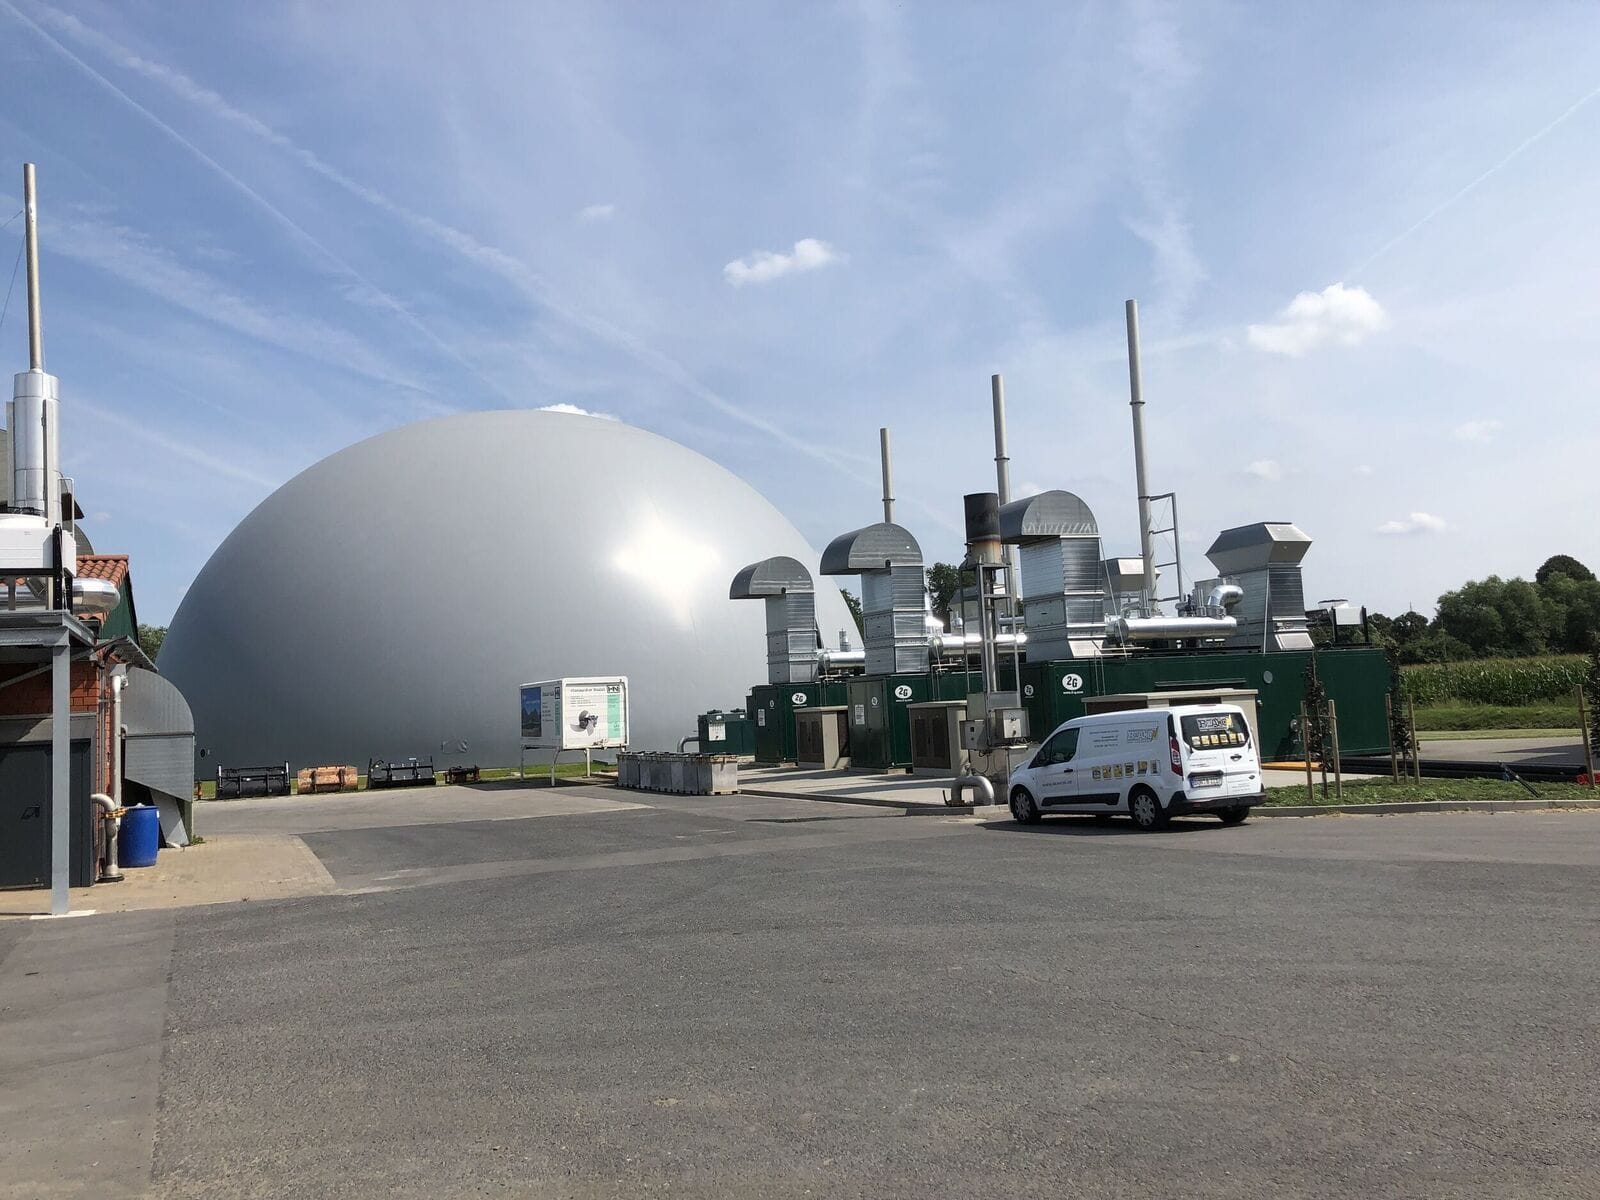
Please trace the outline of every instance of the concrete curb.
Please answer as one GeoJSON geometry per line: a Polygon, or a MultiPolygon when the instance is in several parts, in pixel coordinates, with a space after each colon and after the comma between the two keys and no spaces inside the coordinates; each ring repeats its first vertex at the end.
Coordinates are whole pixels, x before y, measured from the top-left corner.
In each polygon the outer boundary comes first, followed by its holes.
{"type": "Polygon", "coordinates": [[[754,789],[741,787],[739,794],[758,797],[790,799],[896,809],[907,815],[933,815],[982,816],[1005,815],[1010,810],[1004,805],[981,806],[973,805],[949,805],[871,797],[827,795],[768,789],[754,789]]]}
{"type": "Polygon", "coordinates": [[[1593,800],[1536,799],[1503,801],[1452,801],[1357,804],[1254,806],[1251,811],[1251,817],[1306,817],[1330,814],[1363,815],[1378,815],[1435,812],[1486,812],[1587,810],[1600,809],[1600,795],[1593,800]]]}
{"type": "MultiPolygon", "coordinates": [[[[1453,801],[1356,804],[1252,806],[1251,817],[1309,817],[1328,815],[1387,815],[1434,812],[1478,812],[1551,811],[1600,809],[1600,794],[1594,800],[1569,800],[1453,801]]],[[[981,806],[969,805],[954,806],[868,797],[829,795],[767,789],[742,789],[740,794],[763,797],[802,800],[896,809],[908,816],[1002,817],[1010,814],[1006,805],[981,806]]]]}

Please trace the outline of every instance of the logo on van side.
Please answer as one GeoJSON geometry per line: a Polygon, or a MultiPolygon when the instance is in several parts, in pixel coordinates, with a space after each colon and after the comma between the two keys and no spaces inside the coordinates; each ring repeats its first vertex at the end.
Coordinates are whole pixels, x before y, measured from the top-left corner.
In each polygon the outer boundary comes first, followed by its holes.
{"type": "Polygon", "coordinates": [[[1150,728],[1131,728],[1127,731],[1126,738],[1128,743],[1145,742],[1154,742],[1156,738],[1156,730],[1151,726],[1150,728]]]}
{"type": "Polygon", "coordinates": [[[1082,676],[1074,673],[1063,676],[1062,681],[1063,690],[1070,693],[1074,693],[1082,691],[1084,684],[1082,676]]]}

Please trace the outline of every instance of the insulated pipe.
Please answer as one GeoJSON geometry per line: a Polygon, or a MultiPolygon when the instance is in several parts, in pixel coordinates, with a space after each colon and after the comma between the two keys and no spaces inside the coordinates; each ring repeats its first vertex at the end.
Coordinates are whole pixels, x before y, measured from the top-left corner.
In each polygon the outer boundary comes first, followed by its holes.
{"type": "Polygon", "coordinates": [[[992,806],[995,802],[994,788],[992,782],[984,775],[968,775],[955,779],[946,804],[950,806],[959,806],[962,802],[963,792],[970,789],[981,795],[983,804],[992,806]]]}
{"type": "MultiPolygon", "coordinates": [[[[981,637],[977,634],[955,633],[933,635],[929,641],[929,662],[952,657],[966,657],[981,651],[981,637]]],[[[1027,633],[1010,633],[1002,632],[995,635],[994,639],[997,647],[1021,648],[1027,646],[1027,633]]]]}
{"type": "Polygon", "coordinates": [[[125,731],[122,720],[122,693],[127,684],[127,666],[119,664],[111,671],[112,705],[112,793],[118,808],[123,807],[123,735],[125,731]]]}
{"type": "Polygon", "coordinates": [[[697,744],[701,741],[698,735],[690,735],[680,739],[678,746],[678,753],[687,753],[686,748],[687,744],[692,742],[697,744]]]}
{"type": "Polygon", "coordinates": [[[890,524],[894,523],[893,507],[894,503],[892,481],[892,466],[890,440],[890,430],[886,427],[880,427],[880,451],[882,478],[882,498],[884,517],[884,522],[890,524]]]}
{"type": "Polygon", "coordinates": [[[1106,640],[1123,643],[1156,641],[1174,639],[1217,638],[1226,637],[1236,631],[1238,623],[1234,617],[1106,617],[1106,640]]]}
{"type": "Polygon", "coordinates": [[[1140,540],[1144,579],[1143,585],[1144,599],[1147,609],[1153,607],[1155,592],[1155,571],[1153,559],[1152,530],[1143,425],[1143,405],[1137,300],[1129,299],[1125,305],[1135,465],[1140,527],[1140,540]]]}
{"type": "Polygon", "coordinates": [[[817,653],[817,669],[820,675],[843,668],[865,668],[866,650],[856,649],[831,650],[824,648],[817,653]]]}
{"type": "Polygon", "coordinates": [[[119,867],[117,856],[117,844],[120,827],[119,807],[113,799],[104,793],[95,793],[90,797],[103,823],[106,844],[105,867],[96,882],[103,883],[122,881],[124,876],[119,867]]]}
{"type": "Polygon", "coordinates": [[[1208,607],[1225,612],[1232,609],[1243,597],[1243,589],[1239,585],[1223,582],[1213,587],[1208,597],[1208,607]]]}

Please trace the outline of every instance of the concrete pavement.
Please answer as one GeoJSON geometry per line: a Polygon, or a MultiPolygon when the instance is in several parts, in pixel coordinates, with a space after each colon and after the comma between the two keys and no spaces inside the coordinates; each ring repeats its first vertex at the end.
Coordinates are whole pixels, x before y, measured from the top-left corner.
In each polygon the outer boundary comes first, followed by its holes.
{"type": "Polygon", "coordinates": [[[63,922],[0,926],[1,1066],[33,1072],[0,1151],[0,1196],[801,1196],[1591,1196],[1600,1173],[1592,1002],[1600,977],[1587,932],[1600,920],[1600,816],[1578,813],[1179,823],[1160,835],[1068,818],[1025,829],[1003,821],[898,817],[862,807],[756,798],[639,797],[640,807],[612,808],[607,791],[558,790],[593,807],[531,818],[371,824],[374,811],[307,809],[304,839],[332,877],[337,894],[63,922]],[[101,1124],[69,1107],[124,1095],[101,1124]],[[59,1099],[29,1103],[54,1078],[59,1099]],[[58,1015],[80,986],[84,1007],[58,1015]],[[98,1067],[73,1067],[74,1044],[98,1067]]]}

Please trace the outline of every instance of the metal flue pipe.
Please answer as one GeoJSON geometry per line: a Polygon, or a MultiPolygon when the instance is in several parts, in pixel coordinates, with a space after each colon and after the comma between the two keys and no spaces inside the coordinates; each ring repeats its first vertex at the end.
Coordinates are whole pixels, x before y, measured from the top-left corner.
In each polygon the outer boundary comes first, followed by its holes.
{"type": "Polygon", "coordinates": [[[995,456],[998,500],[1002,507],[1010,501],[1009,464],[1007,444],[1003,377],[995,373],[991,378],[995,447],[995,456]]]}
{"type": "Polygon", "coordinates": [[[882,478],[883,522],[892,524],[894,520],[893,508],[894,504],[892,481],[892,465],[890,441],[890,430],[886,427],[880,427],[880,451],[882,478]]]}
{"type": "Polygon", "coordinates": [[[1141,555],[1144,575],[1143,588],[1144,601],[1147,609],[1153,608],[1155,593],[1155,572],[1152,543],[1152,528],[1143,425],[1143,405],[1137,300],[1129,299],[1125,305],[1135,465],[1139,515],[1141,555]]]}
{"type": "MultiPolygon", "coordinates": [[[[1005,505],[1011,500],[1003,376],[997,373],[991,377],[998,504],[1005,505]]],[[[1014,618],[1020,613],[1020,590],[1017,566],[1017,548],[1007,544],[1003,556],[1006,570],[1007,616],[1014,618]]],[[[1020,653],[1013,644],[1013,667],[1020,681],[1020,653]]]]}
{"type": "Polygon", "coordinates": [[[23,166],[23,190],[25,221],[26,282],[29,337],[30,370],[43,371],[42,334],[38,258],[35,165],[26,162],[23,166]]]}

